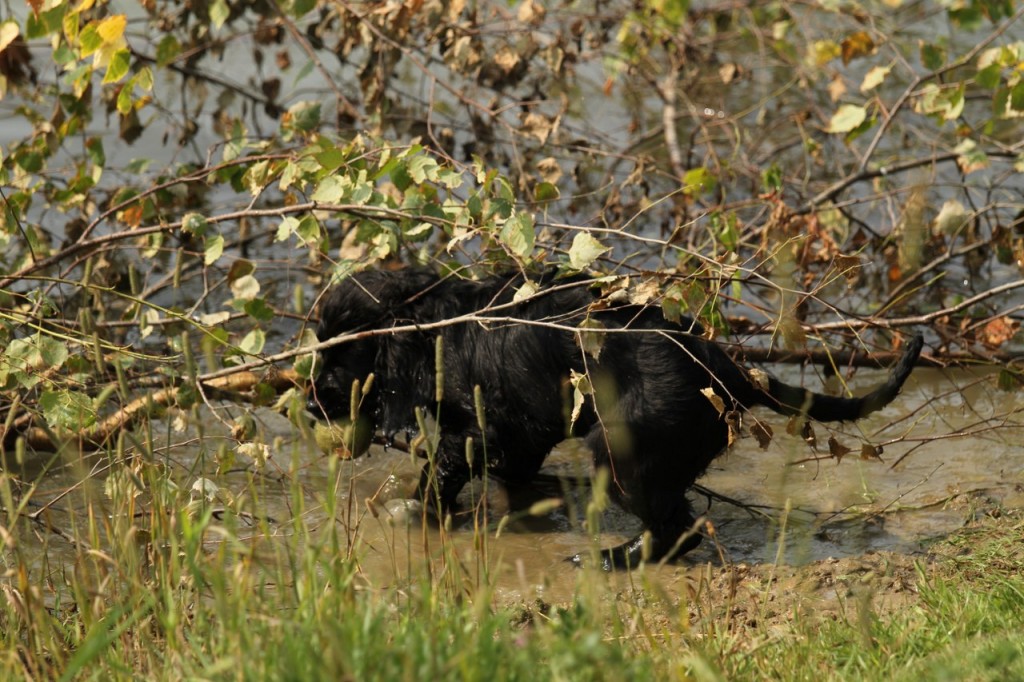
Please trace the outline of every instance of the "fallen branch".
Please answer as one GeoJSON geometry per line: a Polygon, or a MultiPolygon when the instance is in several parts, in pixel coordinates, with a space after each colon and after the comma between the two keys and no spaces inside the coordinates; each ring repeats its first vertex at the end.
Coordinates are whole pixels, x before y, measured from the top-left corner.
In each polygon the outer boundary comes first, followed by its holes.
{"type": "MultiPolygon", "coordinates": [[[[139,397],[77,434],[70,434],[65,437],[47,428],[29,425],[21,429],[11,428],[7,433],[0,433],[0,438],[6,447],[12,446],[18,437],[23,438],[27,445],[37,451],[52,451],[58,449],[65,440],[76,441],[83,452],[102,448],[113,440],[120,431],[151,415],[158,409],[164,408],[175,403],[181,391],[190,385],[183,378],[175,384],[139,397]]],[[[244,371],[206,380],[200,379],[203,388],[210,391],[237,394],[251,390],[259,384],[268,384],[278,391],[300,385],[303,381],[293,369],[269,371],[260,374],[250,371],[244,371]]]]}

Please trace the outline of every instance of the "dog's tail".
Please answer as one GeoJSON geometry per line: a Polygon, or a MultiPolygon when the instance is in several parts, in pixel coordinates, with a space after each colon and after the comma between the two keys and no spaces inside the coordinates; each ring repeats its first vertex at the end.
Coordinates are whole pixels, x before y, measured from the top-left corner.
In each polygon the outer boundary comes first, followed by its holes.
{"type": "Polygon", "coordinates": [[[754,390],[753,402],[767,406],[783,415],[804,415],[819,421],[852,421],[883,408],[896,397],[913,369],[922,349],[924,339],[919,335],[913,338],[883,384],[864,396],[855,398],[834,397],[812,392],[803,388],[789,385],[770,377],[767,390],[754,390]]]}

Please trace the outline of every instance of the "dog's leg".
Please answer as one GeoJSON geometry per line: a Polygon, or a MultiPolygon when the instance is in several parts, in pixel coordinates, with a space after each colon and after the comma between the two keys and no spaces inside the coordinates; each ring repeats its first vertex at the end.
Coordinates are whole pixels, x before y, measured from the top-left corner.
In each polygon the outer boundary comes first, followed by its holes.
{"type": "MultiPolygon", "coordinates": [[[[600,568],[606,571],[637,568],[642,560],[652,562],[678,558],[699,546],[703,539],[702,535],[697,531],[692,515],[688,512],[687,517],[678,519],[670,528],[663,527],[656,530],[652,528],[617,546],[599,551],[600,568]]],[[[577,566],[582,566],[589,562],[589,556],[583,553],[570,556],[567,560],[577,566]]]]}
{"type": "MultiPolygon", "coordinates": [[[[714,420],[710,420],[702,431],[693,430],[688,438],[674,431],[659,431],[654,425],[641,423],[628,426],[595,427],[587,436],[587,442],[594,454],[595,466],[610,468],[609,495],[625,509],[639,517],[647,530],[628,541],[600,553],[601,566],[606,570],[621,568],[635,568],[643,560],[652,562],[679,557],[697,547],[703,538],[696,530],[693,512],[685,494],[712,457],[707,453],[716,453],[721,447],[714,420]]],[[[584,553],[568,558],[573,563],[579,565],[588,561],[584,553]]]]}
{"type": "Polygon", "coordinates": [[[433,463],[424,464],[416,494],[418,498],[437,512],[439,519],[456,508],[456,499],[464,486],[470,481],[474,473],[467,461],[461,436],[442,435],[433,463]]]}

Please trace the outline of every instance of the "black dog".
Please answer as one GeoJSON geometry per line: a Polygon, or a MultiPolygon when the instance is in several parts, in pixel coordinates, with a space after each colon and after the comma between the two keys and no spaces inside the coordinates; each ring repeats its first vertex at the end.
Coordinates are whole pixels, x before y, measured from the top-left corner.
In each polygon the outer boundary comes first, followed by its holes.
{"type": "MultiPolygon", "coordinates": [[[[820,421],[854,420],[887,405],[899,392],[922,348],[921,337],[914,338],[884,384],[861,399],[820,395],[767,378],[760,386],[691,320],[669,323],[658,308],[603,301],[584,278],[557,279],[550,271],[540,278],[540,293],[518,303],[512,298],[525,280],[520,274],[471,281],[414,270],[365,272],[353,275],[328,292],[320,311],[319,340],[354,332],[372,332],[360,338],[324,350],[322,370],[311,392],[309,410],[328,419],[349,414],[351,385],[373,373],[376,378],[361,408],[387,436],[415,427],[414,408],[421,407],[439,418],[440,436],[435,466],[424,469],[418,493],[424,500],[439,500],[442,510],[452,507],[462,487],[473,477],[485,472],[513,483],[531,480],[552,448],[569,435],[569,373],[587,374],[594,389],[571,428],[586,438],[597,466],[610,468],[612,497],[642,520],[650,535],[646,558],[652,560],[681,555],[700,544],[686,492],[728,443],[728,412],[761,404],[785,415],[801,414],[820,421]],[[443,398],[438,405],[435,389],[435,337],[443,340],[443,398]],[[586,334],[600,334],[600,353],[583,352],[578,327],[586,319],[586,334]],[[485,430],[481,433],[474,398],[476,385],[481,386],[486,408],[485,430]],[[472,437],[476,452],[471,469],[466,452],[466,437],[472,437]],[[716,406],[702,390],[710,387],[723,403],[716,406]],[[374,333],[396,327],[414,329],[393,333],[374,333]],[[443,323],[470,314],[477,319],[443,323]]],[[[604,568],[636,566],[645,554],[643,534],[602,554],[604,568]]]]}

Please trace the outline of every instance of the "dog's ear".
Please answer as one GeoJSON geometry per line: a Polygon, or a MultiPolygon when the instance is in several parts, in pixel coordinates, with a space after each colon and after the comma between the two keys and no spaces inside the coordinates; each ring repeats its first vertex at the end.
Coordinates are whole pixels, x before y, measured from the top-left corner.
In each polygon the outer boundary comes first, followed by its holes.
{"type": "Polygon", "coordinates": [[[434,285],[438,279],[436,275],[428,271],[409,269],[389,271],[379,270],[362,272],[354,276],[355,284],[376,303],[385,309],[392,309],[414,299],[434,285]]]}
{"type": "Polygon", "coordinates": [[[407,270],[388,271],[370,270],[351,275],[334,286],[327,294],[323,301],[320,312],[321,323],[317,336],[322,340],[359,327],[380,325],[390,316],[400,313],[403,304],[410,302],[437,283],[437,276],[427,271],[407,270]]]}

